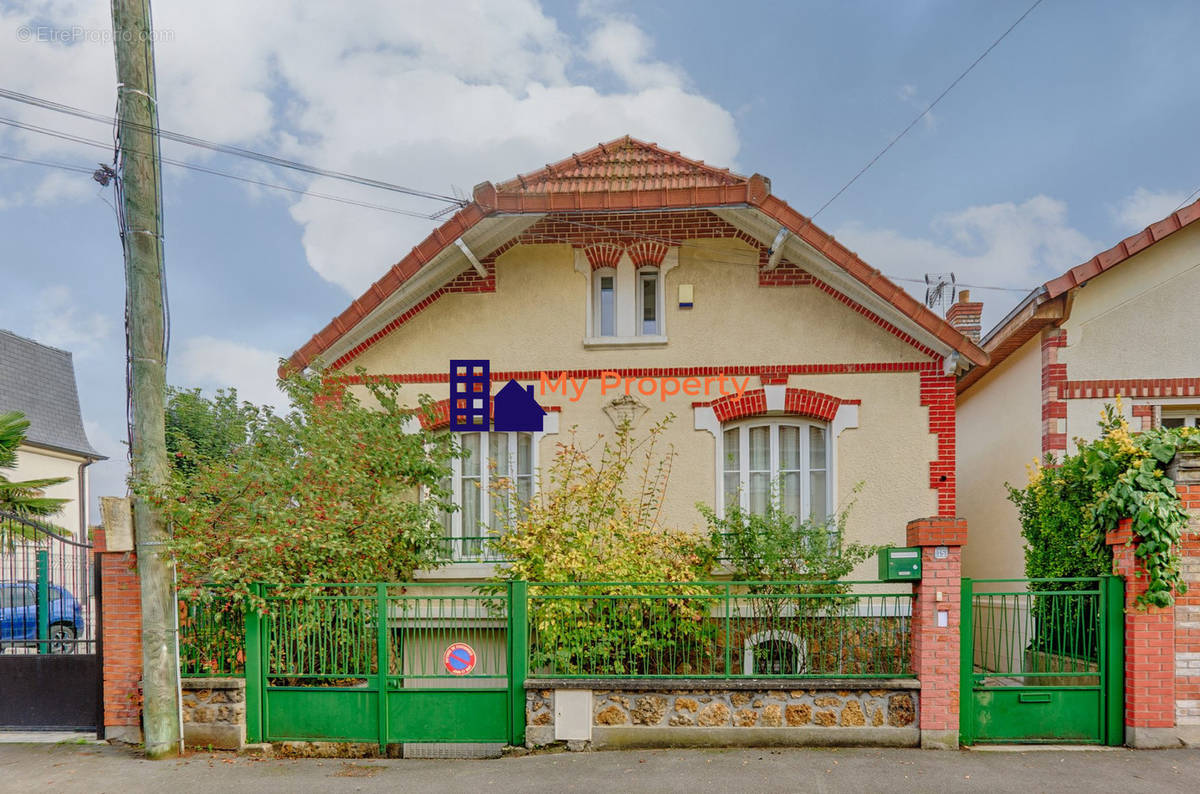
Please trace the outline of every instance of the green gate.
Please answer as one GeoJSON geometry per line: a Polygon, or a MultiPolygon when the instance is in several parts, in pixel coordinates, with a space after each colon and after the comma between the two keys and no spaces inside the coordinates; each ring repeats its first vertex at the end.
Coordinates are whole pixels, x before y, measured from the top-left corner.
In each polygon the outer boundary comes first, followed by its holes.
{"type": "Polygon", "coordinates": [[[1086,578],[979,580],[962,580],[961,691],[960,728],[961,743],[1069,743],[1115,745],[1123,744],[1124,634],[1124,585],[1118,576],[1086,578]]]}
{"type": "Polygon", "coordinates": [[[523,744],[525,711],[524,676],[526,638],[525,583],[510,583],[491,593],[480,593],[461,583],[322,585],[300,598],[265,595],[266,612],[247,615],[246,655],[248,741],[324,741],[377,743],[383,751],[388,744],[418,742],[523,744]]]}

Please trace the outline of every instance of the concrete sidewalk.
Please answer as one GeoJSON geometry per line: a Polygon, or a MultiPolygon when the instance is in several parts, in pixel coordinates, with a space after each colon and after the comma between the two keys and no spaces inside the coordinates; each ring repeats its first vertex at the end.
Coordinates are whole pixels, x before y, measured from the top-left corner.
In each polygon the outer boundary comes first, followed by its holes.
{"type": "Polygon", "coordinates": [[[129,794],[166,791],[173,793],[235,791],[278,792],[377,791],[458,792],[522,791],[637,792],[777,791],[1022,792],[1192,792],[1200,789],[1200,751],[947,752],[871,749],[719,750],[676,750],[544,754],[484,761],[421,760],[259,759],[215,753],[196,753],[183,760],[147,762],[127,748],[103,745],[8,745],[0,746],[0,790],[7,792],[75,792],[129,794]]]}

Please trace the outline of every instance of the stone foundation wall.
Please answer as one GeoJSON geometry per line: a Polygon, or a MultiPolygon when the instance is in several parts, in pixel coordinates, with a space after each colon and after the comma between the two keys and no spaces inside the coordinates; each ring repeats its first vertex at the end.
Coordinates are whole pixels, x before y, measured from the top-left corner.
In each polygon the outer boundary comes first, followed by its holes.
{"type": "Polygon", "coordinates": [[[918,743],[918,685],[916,681],[869,683],[845,681],[817,685],[799,681],[782,682],[752,681],[708,681],[699,686],[681,686],[679,681],[608,681],[606,688],[590,688],[590,726],[580,730],[581,715],[566,715],[555,695],[586,689],[570,682],[533,682],[527,689],[527,744],[532,747],[564,739],[575,745],[589,741],[592,746],[633,745],[742,744],[871,744],[898,745],[918,743]],[[561,723],[569,718],[573,732],[563,732],[561,723]]]}
{"type": "Polygon", "coordinates": [[[185,744],[190,747],[242,750],[246,741],[246,703],[244,678],[183,678],[181,682],[185,744]]]}

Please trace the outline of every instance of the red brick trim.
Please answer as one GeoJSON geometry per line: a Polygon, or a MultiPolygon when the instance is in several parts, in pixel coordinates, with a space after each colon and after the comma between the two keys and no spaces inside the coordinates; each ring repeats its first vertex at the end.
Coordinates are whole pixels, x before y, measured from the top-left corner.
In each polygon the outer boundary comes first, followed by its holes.
{"type": "Polygon", "coordinates": [[[760,287],[812,286],[816,281],[814,277],[798,265],[787,261],[782,261],[772,270],[759,269],[758,278],[758,283],[760,287]]]}
{"type": "Polygon", "coordinates": [[[1200,396],[1200,378],[1090,380],[1069,381],[1064,378],[1058,385],[1058,399],[1088,399],[1124,397],[1144,398],[1184,397],[1200,396]]]}
{"type": "Polygon", "coordinates": [[[929,432],[937,436],[937,458],[930,462],[929,484],[938,493],[938,516],[951,517],[956,514],[956,426],[955,379],[953,375],[943,375],[940,369],[921,372],[920,404],[929,408],[929,432]]]}
{"type": "MultiPolygon", "coordinates": [[[[843,399],[830,395],[806,389],[796,388],[787,388],[785,394],[784,411],[789,414],[805,416],[825,421],[831,421],[842,404],[860,405],[862,401],[855,399],[843,399]]],[[[768,411],[764,389],[748,390],[741,395],[734,394],[706,402],[693,402],[691,407],[711,407],[718,421],[723,423],[745,417],[763,414],[768,411]]]]}
{"type": "Polygon", "coordinates": [[[621,247],[614,243],[594,243],[584,248],[584,253],[593,271],[604,268],[616,268],[624,251],[621,247]]]}
{"type": "Polygon", "coordinates": [[[1140,420],[1140,425],[1133,430],[1137,431],[1147,431],[1152,429],[1158,424],[1155,420],[1155,407],[1151,404],[1134,404],[1131,409],[1132,417],[1136,420],[1140,420]]]}
{"type": "Polygon", "coordinates": [[[664,243],[652,241],[641,241],[630,246],[627,251],[633,264],[636,268],[661,266],[669,247],[664,243]]]}
{"type": "Polygon", "coordinates": [[[1066,382],[1067,372],[1067,364],[1058,362],[1058,350],[1066,346],[1067,342],[1066,330],[1059,327],[1043,329],[1041,342],[1042,455],[1054,454],[1061,457],[1067,450],[1067,434],[1065,430],[1067,407],[1059,395],[1061,385],[1066,382]]]}
{"type": "MultiPolygon", "coordinates": [[[[596,369],[493,370],[489,373],[492,381],[506,381],[513,379],[523,382],[538,382],[543,373],[555,380],[561,374],[577,379],[588,378],[598,380],[606,374],[616,373],[620,377],[637,378],[743,376],[770,377],[773,382],[786,383],[786,376],[793,375],[859,374],[904,373],[939,373],[941,364],[936,362],[865,362],[834,364],[738,364],[679,367],[619,368],[610,370],[596,369]]],[[[448,364],[447,370],[440,372],[376,374],[364,376],[349,374],[337,376],[346,385],[358,385],[371,378],[402,384],[428,384],[449,382],[448,364]]]]}
{"type": "Polygon", "coordinates": [[[967,522],[964,518],[939,516],[910,520],[906,526],[907,546],[962,546],[966,544],[968,531],[967,522]]]}
{"type": "MultiPolygon", "coordinates": [[[[423,412],[418,414],[419,420],[423,428],[429,430],[443,429],[449,426],[450,418],[450,399],[443,399],[432,404],[433,415],[431,416],[423,412]]],[[[562,408],[560,405],[540,405],[545,412],[561,412],[562,408]]],[[[490,400],[493,416],[495,396],[491,395],[490,400]]]]}

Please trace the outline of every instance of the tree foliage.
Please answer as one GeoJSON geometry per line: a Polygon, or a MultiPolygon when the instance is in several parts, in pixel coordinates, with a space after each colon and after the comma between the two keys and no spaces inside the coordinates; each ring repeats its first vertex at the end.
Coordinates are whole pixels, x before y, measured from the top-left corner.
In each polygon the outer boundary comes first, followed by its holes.
{"type": "Polygon", "coordinates": [[[1111,552],[1104,547],[1106,533],[1117,528],[1121,519],[1130,519],[1137,544],[1136,554],[1145,570],[1147,589],[1138,599],[1139,606],[1168,606],[1188,588],[1181,575],[1178,544],[1190,518],[1164,469],[1181,449],[1200,449],[1200,432],[1195,428],[1157,428],[1131,435],[1118,398],[1116,405],[1105,405],[1100,418],[1101,438],[1091,442],[1078,441],[1078,453],[1066,457],[1058,467],[1049,459],[1045,468],[1034,463],[1026,489],[1009,488],[1011,500],[1019,506],[1023,534],[1029,545],[1026,568],[1028,576],[1092,576],[1111,571],[1111,552]]]}
{"type": "MultiPolygon", "coordinates": [[[[846,542],[846,524],[853,505],[853,501],[825,521],[799,520],[780,508],[779,487],[775,482],[765,513],[756,514],[744,509],[738,504],[726,506],[724,518],[709,506],[698,504],[697,508],[708,522],[712,544],[718,549],[735,579],[743,581],[766,582],[774,581],[835,583],[850,574],[857,565],[878,552],[881,547],[846,542]]],[[[813,591],[827,592],[846,591],[843,585],[818,584],[813,591]]]]}
{"type": "MultiPolygon", "coordinates": [[[[638,440],[625,422],[611,438],[598,440],[599,450],[581,445],[574,433],[558,446],[552,461],[541,471],[537,495],[515,515],[510,530],[495,541],[495,548],[512,562],[499,576],[507,580],[561,583],[616,583],[550,587],[531,586],[532,668],[568,675],[602,669],[622,673],[667,674],[689,671],[676,666],[678,646],[700,647],[712,628],[704,619],[710,602],[677,598],[642,598],[651,594],[646,587],[621,582],[673,582],[668,591],[676,596],[706,593],[701,586],[687,584],[707,577],[714,561],[713,551],[703,536],[662,526],[661,514],[675,452],[659,453],[658,446],[669,416],[638,440]]],[[[511,484],[500,483],[512,499],[511,484]]]]}
{"type": "Polygon", "coordinates": [[[449,472],[449,461],[457,452],[450,435],[421,429],[417,411],[433,411],[426,400],[418,410],[401,405],[395,384],[369,383],[374,405],[365,405],[353,393],[314,375],[295,374],[280,383],[292,403],[286,415],[231,402],[231,395],[210,402],[176,394],[176,454],[187,465],[177,466],[166,490],[157,492],[135,483],[137,490],[162,504],[170,523],[181,588],[212,586],[246,595],[253,581],[286,587],[298,584],[408,580],[415,569],[438,564],[439,515],[447,495],[438,484],[449,472]],[[236,443],[242,426],[246,429],[244,443],[236,443]],[[419,498],[423,488],[432,498],[419,498]]]}
{"type": "Polygon", "coordinates": [[[189,389],[168,387],[165,409],[165,429],[166,445],[171,466],[174,471],[185,476],[191,476],[199,466],[223,459],[235,453],[272,414],[270,409],[239,400],[236,388],[219,389],[211,399],[204,396],[199,388],[189,389]]]}
{"type": "MultiPolygon", "coordinates": [[[[14,481],[0,472],[0,511],[17,515],[55,534],[70,534],[67,530],[46,520],[60,513],[67,499],[45,496],[44,488],[67,482],[69,478],[44,478],[32,480],[14,481]]],[[[13,469],[17,464],[17,451],[24,442],[30,423],[20,411],[0,412],[0,470],[13,469]]],[[[15,538],[36,539],[38,533],[24,524],[0,519],[0,543],[7,547],[15,538]]]]}

